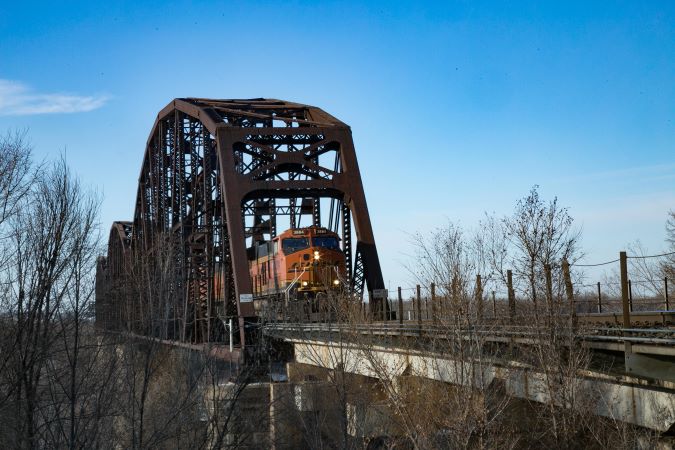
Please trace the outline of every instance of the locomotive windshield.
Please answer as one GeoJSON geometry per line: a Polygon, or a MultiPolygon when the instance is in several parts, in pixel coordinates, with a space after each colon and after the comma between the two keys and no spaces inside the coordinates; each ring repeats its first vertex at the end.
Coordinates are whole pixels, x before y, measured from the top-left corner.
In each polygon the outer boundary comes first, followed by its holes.
{"type": "Polygon", "coordinates": [[[337,237],[325,236],[320,237],[312,237],[312,245],[316,247],[321,247],[333,250],[339,250],[339,245],[337,237]]]}
{"type": "Polygon", "coordinates": [[[308,238],[289,238],[283,239],[282,243],[282,247],[284,254],[289,254],[305,249],[309,247],[309,242],[308,238]]]}

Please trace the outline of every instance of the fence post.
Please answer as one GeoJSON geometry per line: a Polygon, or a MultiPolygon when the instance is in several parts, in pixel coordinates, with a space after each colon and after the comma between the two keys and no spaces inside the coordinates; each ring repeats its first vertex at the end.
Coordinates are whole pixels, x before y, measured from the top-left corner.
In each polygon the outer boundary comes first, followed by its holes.
{"type": "Polygon", "coordinates": [[[422,317],[421,316],[421,289],[419,284],[418,283],[416,287],[417,303],[417,314],[418,324],[421,330],[422,317]]]}
{"type": "Polygon", "coordinates": [[[545,272],[546,292],[546,299],[548,303],[549,308],[552,308],[553,302],[552,280],[551,267],[549,264],[545,264],[544,267],[545,272]]]}
{"type": "Polygon", "coordinates": [[[495,318],[497,317],[496,306],[496,293],[493,289],[492,294],[493,313],[493,318],[495,318]]]}
{"type": "Polygon", "coordinates": [[[567,301],[570,306],[570,316],[572,316],[573,320],[577,320],[575,319],[577,312],[574,303],[574,288],[572,285],[572,278],[570,275],[570,263],[564,258],[562,263],[563,275],[563,279],[565,282],[565,292],[567,295],[567,301]]]}
{"type": "Polygon", "coordinates": [[[602,313],[602,306],[601,287],[601,283],[597,281],[598,304],[597,302],[598,313],[602,313]]]}
{"type": "Polygon", "coordinates": [[[430,287],[431,289],[431,293],[432,313],[432,317],[434,322],[438,321],[437,320],[437,316],[438,310],[437,312],[436,297],[436,292],[435,287],[436,287],[435,283],[432,282],[430,287]]]}
{"type": "Polygon", "coordinates": [[[482,320],[483,314],[483,291],[481,275],[477,273],[476,280],[476,294],[477,312],[478,318],[482,320]]]}
{"type": "Polygon", "coordinates": [[[512,271],[507,269],[507,288],[508,296],[509,316],[509,320],[513,321],[515,314],[515,293],[513,289],[512,271]]]}
{"type": "Polygon", "coordinates": [[[457,276],[453,275],[451,280],[450,289],[450,301],[452,314],[455,315],[459,312],[461,313],[461,305],[459,300],[458,289],[457,276]]]}
{"type": "Polygon", "coordinates": [[[398,306],[399,320],[399,324],[403,325],[403,303],[401,287],[399,285],[398,290],[398,306]]]}
{"type": "Polygon", "coordinates": [[[670,310],[669,305],[668,285],[668,279],[666,276],[664,279],[664,296],[665,306],[665,310],[668,311],[670,310]]]}
{"type": "Polygon", "coordinates": [[[381,299],[378,314],[378,319],[385,321],[387,320],[386,315],[386,309],[388,305],[388,298],[383,298],[385,299],[381,299]]]}
{"type": "Polygon", "coordinates": [[[631,323],[630,315],[629,292],[629,285],[627,269],[627,255],[625,251],[621,251],[620,254],[620,272],[621,286],[622,300],[623,320],[623,324],[624,328],[629,328],[631,323]]]}

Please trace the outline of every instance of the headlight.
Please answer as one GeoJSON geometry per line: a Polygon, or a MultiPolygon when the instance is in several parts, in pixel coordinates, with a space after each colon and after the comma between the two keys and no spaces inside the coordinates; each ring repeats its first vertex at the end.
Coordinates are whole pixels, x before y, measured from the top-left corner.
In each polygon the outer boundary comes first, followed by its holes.
{"type": "Polygon", "coordinates": [[[337,286],[340,283],[338,279],[335,279],[333,282],[333,284],[337,286]]]}
{"type": "Polygon", "coordinates": [[[302,286],[307,286],[308,284],[308,282],[307,281],[303,281],[302,284],[302,286]]]}
{"type": "Polygon", "coordinates": [[[320,258],[319,251],[314,251],[314,258],[315,260],[319,260],[320,258]]]}

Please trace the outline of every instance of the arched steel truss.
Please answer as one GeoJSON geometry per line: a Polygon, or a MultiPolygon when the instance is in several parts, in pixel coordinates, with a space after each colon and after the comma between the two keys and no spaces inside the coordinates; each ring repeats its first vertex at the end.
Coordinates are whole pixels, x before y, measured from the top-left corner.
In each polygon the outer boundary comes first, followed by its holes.
{"type": "Polygon", "coordinates": [[[125,313],[128,309],[123,305],[119,305],[119,297],[117,302],[113,301],[119,289],[118,284],[125,282],[126,267],[130,259],[130,252],[132,233],[132,223],[127,221],[115,221],[111,228],[108,240],[108,252],[106,257],[100,257],[97,262],[96,299],[96,322],[98,326],[119,329],[126,320],[125,313]]]}
{"type": "MultiPolygon", "coordinates": [[[[300,223],[304,217],[313,224],[329,227],[341,234],[352,292],[362,297],[364,290],[384,289],[383,280],[350,129],[347,125],[316,107],[270,99],[218,100],[189,98],[174,100],[159,113],[149,137],[139,179],[134,222],[115,222],[111,230],[107,260],[99,262],[101,286],[114,286],[141,255],[150,259],[169,254],[173,271],[168,288],[171,294],[155,309],[167,320],[142,331],[162,337],[190,342],[218,341],[222,338],[224,321],[232,317],[239,325],[239,343],[245,343],[245,319],[255,317],[253,303],[249,301],[252,288],[246,257],[247,244],[275,236],[280,219],[289,227],[310,225],[300,223]],[[355,249],[352,243],[352,227],[356,238],[355,249]]],[[[135,321],[144,300],[122,301],[100,287],[96,294],[107,304],[96,308],[115,329],[135,321]]],[[[374,305],[376,311],[387,309],[374,305]]]]}

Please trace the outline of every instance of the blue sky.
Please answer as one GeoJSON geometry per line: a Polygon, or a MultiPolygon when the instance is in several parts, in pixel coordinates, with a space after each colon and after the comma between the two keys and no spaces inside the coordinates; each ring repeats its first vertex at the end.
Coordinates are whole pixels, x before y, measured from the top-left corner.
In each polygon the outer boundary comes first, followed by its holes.
{"type": "Polygon", "coordinates": [[[504,214],[537,183],[545,199],[557,195],[583,229],[583,242],[588,262],[614,259],[625,244],[639,238],[653,251],[663,249],[665,212],[675,206],[675,2],[494,2],[464,1],[417,4],[397,2],[3,2],[0,8],[0,129],[28,128],[38,157],[52,158],[63,151],[84,182],[103,192],[102,225],[105,230],[113,220],[131,219],[144,144],[157,112],[174,97],[198,96],[220,98],[272,97],[317,105],[351,125],[386,280],[393,286],[410,281],[405,268],[409,232],[428,230],[449,220],[473,227],[486,211],[504,214]]]}

